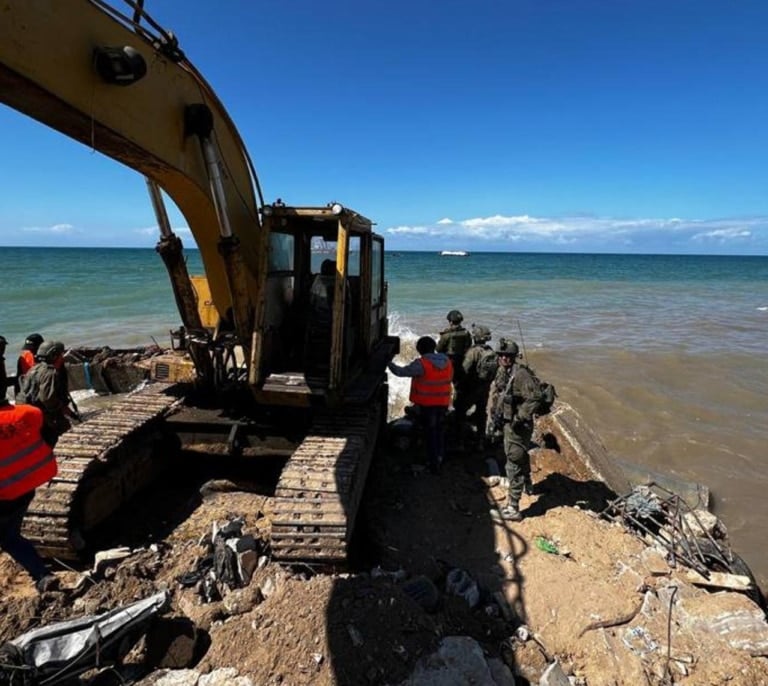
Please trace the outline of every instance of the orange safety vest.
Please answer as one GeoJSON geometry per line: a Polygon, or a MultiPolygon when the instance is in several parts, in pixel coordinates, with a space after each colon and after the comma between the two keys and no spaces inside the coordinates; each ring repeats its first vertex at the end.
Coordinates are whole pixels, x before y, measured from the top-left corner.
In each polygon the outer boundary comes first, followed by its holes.
{"type": "Polygon", "coordinates": [[[41,437],[41,429],[43,425],[43,413],[39,408],[23,404],[15,405],[7,404],[0,407],[0,500],[14,500],[52,479],[57,474],[57,464],[51,448],[41,437]]]}
{"type": "Polygon", "coordinates": [[[410,401],[416,405],[429,406],[449,406],[451,401],[453,369],[452,362],[448,360],[447,366],[441,369],[424,357],[421,357],[421,362],[424,369],[424,375],[417,377],[413,377],[411,381],[410,401]]]}
{"type": "Polygon", "coordinates": [[[20,353],[17,365],[17,373],[19,377],[25,375],[35,364],[35,360],[34,355],[31,350],[24,350],[20,353]]]}

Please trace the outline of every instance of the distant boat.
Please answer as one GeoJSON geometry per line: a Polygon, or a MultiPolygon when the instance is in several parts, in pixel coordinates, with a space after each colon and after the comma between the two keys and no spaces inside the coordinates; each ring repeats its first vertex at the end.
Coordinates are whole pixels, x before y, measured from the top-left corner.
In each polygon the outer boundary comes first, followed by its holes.
{"type": "Polygon", "coordinates": [[[469,252],[461,250],[444,250],[440,252],[440,256],[468,256],[469,252]]]}

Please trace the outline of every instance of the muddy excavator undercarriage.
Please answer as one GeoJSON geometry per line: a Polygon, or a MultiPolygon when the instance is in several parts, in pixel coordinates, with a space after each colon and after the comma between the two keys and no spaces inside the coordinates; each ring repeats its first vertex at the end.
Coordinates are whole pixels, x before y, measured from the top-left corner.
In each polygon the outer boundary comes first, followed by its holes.
{"type": "Polygon", "coordinates": [[[23,529],[43,553],[68,559],[89,549],[89,536],[140,489],[154,480],[163,452],[194,445],[214,455],[272,451],[289,456],[276,488],[272,518],[272,548],[277,559],[324,563],[344,562],[372,456],[387,412],[386,364],[398,352],[399,340],[388,335],[383,239],[373,232],[370,220],[336,202],[305,208],[264,202],[251,160],[235,126],[209,85],[186,57],[175,39],[144,12],[142,4],[80,0],[0,0],[0,102],[144,174],[161,234],[157,249],[167,269],[182,325],[173,335],[176,351],[153,364],[153,382],[63,435],[55,448],[60,474],[46,487],[39,488],[23,529]],[[171,198],[184,216],[201,254],[205,275],[188,275],[181,242],[172,230],[164,205],[164,194],[171,198]]]}

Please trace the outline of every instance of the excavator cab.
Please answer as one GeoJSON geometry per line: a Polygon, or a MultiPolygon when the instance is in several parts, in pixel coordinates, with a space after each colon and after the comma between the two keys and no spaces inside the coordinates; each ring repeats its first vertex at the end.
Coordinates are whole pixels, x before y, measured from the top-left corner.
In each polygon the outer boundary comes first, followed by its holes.
{"type": "Polygon", "coordinates": [[[269,233],[269,257],[266,278],[264,323],[261,349],[255,351],[262,381],[255,390],[257,401],[273,405],[309,405],[320,401],[332,405],[348,401],[363,401],[371,396],[380,382],[385,363],[397,352],[398,339],[387,335],[387,292],[384,277],[384,245],[382,237],[374,234],[370,220],[338,203],[332,203],[325,207],[290,207],[278,202],[262,207],[263,226],[269,233]]]}

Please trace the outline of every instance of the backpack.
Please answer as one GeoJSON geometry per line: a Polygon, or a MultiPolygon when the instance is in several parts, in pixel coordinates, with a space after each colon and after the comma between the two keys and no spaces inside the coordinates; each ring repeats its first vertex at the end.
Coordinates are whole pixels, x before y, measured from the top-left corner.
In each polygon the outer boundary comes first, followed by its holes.
{"type": "Polygon", "coordinates": [[[540,400],[534,414],[538,416],[549,414],[555,401],[557,394],[555,387],[551,384],[540,380],[532,368],[526,365],[520,365],[525,367],[532,377],[535,384],[537,384],[540,390],[540,400]]]}
{"type": "Polygon", "coordinates": [[[491,349],[484,351],[483,355],[478,360],[476,368],[478,379],[482,381],[490,381],[494,379],[498,368],[498,357],[495,351],[491,349]]]}

